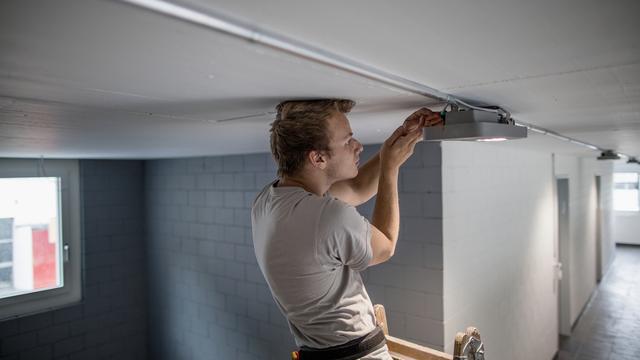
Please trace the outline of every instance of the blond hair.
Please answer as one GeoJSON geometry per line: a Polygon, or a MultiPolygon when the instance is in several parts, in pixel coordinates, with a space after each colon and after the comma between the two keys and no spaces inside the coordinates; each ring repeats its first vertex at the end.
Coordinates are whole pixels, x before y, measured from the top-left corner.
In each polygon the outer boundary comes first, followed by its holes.
{"type": "Polygon", "coordinates": [[[270,135],[271,150],[278,167],[278,173],[279,177],[286,175],[290,176],[296,174],[303,166],[308,152],[315,151],[324,152],[327,156],[331,156],[329,145],[330,140],[327,128],[327,119],[336,112],[347,113],[355,106],[355,101],[344,99],[322,99],[318,100],[295,100],[282,102],[276,106],[277,113],[275,121],[271,124],[270,135]]]}

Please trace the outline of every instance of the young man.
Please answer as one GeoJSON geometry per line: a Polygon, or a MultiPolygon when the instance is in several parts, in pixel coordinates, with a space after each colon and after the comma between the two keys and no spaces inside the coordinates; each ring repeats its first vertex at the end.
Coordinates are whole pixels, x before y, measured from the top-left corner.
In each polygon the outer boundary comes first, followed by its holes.
{"type": "Polygon", "coordinates": [[[386,140],[377,154],[359,169],[359,156],[363,149],[362,144],[355,139],[346,115],[355,104],[352,100],[287,101],[278,105],[276,119],[271,126],[271,149],[278,166],[278,179],[264,188],[255,200],[252,210],[252,224],[254,248],[258,262],[277,304],[287,319],[297,345],[301,348],[300,359],[391,359],[384,342],[384,337],[376,326],[373,308],[359,273],[369,266],[387,261],[394,253],[399,231],[398,176],[399,168],[413,152],[415,145],[421,138],[423,127],[442,123],[440,116],[424,108],[415,112],[386,140]],[[354,209],[378,193],[371,223],[354,209]]]}

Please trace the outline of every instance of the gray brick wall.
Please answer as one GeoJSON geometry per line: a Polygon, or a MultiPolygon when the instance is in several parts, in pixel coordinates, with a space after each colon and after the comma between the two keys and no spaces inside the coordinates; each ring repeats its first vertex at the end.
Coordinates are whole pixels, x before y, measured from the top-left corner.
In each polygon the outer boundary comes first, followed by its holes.
{"type": "Polygon", "coordinates": [[[143,161],[80,161],[83,216],[84,269],[83,300],[81,304],[0,323],[0,360],[27,360],[50,359],[80,360],[101,359],[145,359],[147,355],[147,333],[145,244],[143,230],[144,219],[143,208],[143,161]]]}
{"type": "MultiPolygon", "coordinates": [[[[386,263],[369,268],[364,273],[366,287],[373,302],[383,304],[386,310],[390,334],[407,340],[441,350],[444,348],[443,300],[442,197],[441,149],[439,143],[425,143],[417,143],[413,156],[403,165],[400,172],[399,193],[401,224],[399,237],[394,256],[386,263]]],[[[371,220],[375,198],[359,207],[360,212],[371,220]]],[[[380,146],[366,146],[361,157],[368,158],[378,150],[380,146]]]]}
{"type": "Polygon", "coordinates": [[[150,357],[154,359],[287,359],[295,345],[283,317],[277,309],[255,259],[251,236],[250,207],[259,189],[275,178],[275,168],[270,156],[265,153],[247,155],[147,161],[146,167],[146,193],[149,243],[150,305],[150,357]]]}
{"type": "MultiPolygon", "coordinates": [[[[275,304],[256,262],[251,240],[250,206],[258,191],[275,177],[275,167],[269,154],[246,155],[147,161],[146,166],[146,197],[148,225],[150,292],[150,357],[154,359],[287,359],[295,346],[287,325],[275,304]]],[[[438,144],[419,144],[414,155],[401,171],[401,205],[402,221],[401,238],[394,258],[389,262],[368,270],[365,277],[372,300],[386,305],[391,333],[442,349],[442,221],[440,151],[438,144]]],[[[374,202],[369,202],[359,209],[364,214],[370,214],[374,202]]],[[[373,154],[379,146],[367,146],[363,159],[373,154]]]]}

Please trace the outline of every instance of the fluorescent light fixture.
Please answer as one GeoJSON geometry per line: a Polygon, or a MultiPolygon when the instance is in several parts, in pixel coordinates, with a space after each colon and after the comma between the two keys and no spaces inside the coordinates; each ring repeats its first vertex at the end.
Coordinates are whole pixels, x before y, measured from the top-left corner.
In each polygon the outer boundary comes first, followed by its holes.
{"type": "Polygon", "coordinates": [[[620,157],[615,151],[611,150],[605,150],[605,151],[601,153],[601,155],[596,159],[601,160],[618,160],[621,158],[620,157]]]}
{"type": "Polygon", "coordinates": [[[423,134],[423,140],[428,141],[484,141],[491,142],[525,138],[527,137],[527,128],[515,125],[511,119],[506,118],[502,115],[494,112],[471,109],[462,109],[454,108],[454,110],[444,113],[445,126],[424,127],[423,134]]]}
{"type": "Polygon", "coordinates": [[[501,137],[503,138],[492,138],[482,139],[478,139],[475,141],[484,142],[499,142],[508,140],[509,139],[505,138],[501,137]]]}

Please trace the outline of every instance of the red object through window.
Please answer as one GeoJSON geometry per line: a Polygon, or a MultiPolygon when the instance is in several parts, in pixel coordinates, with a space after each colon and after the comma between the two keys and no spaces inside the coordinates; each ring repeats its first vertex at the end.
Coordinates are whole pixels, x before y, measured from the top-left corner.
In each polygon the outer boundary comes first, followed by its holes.
{"type": "Polygon", "coordinates": [[[56,266],[55,243],[49,243],[49,234],[48,229],[32,229],[33,253],[33,263],[34,289],[50,288],[56,286],[56,266]]]}

